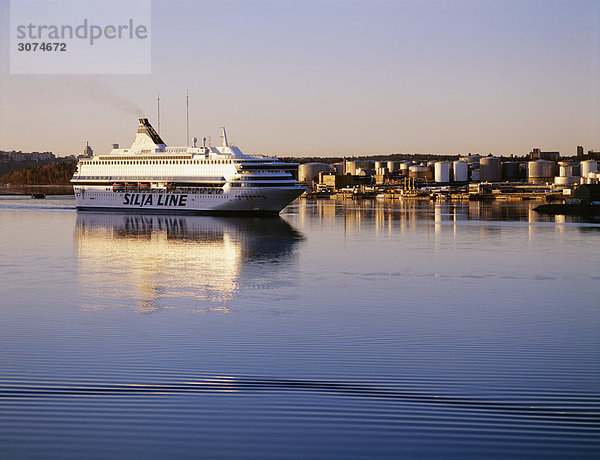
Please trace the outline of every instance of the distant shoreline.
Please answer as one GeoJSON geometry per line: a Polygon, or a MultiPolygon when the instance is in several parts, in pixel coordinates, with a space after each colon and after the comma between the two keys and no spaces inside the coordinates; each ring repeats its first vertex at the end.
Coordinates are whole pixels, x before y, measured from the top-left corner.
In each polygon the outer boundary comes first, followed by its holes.
{"type": "Polygon", "coordinates": [[[72,185],[0,185],[0,195],[30,195],[34,193],[43,193],[47,195],[72,195],[74,194],[72,185]]]}

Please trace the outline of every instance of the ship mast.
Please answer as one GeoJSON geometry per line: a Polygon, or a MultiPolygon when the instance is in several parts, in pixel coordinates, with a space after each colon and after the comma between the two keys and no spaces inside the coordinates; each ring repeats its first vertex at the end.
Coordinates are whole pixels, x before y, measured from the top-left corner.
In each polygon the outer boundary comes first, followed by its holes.
{"type": "Polygon", "coordinates": [[[186,90],[186,146],[189,146],[189,99],[188,90],[186,90]]]}

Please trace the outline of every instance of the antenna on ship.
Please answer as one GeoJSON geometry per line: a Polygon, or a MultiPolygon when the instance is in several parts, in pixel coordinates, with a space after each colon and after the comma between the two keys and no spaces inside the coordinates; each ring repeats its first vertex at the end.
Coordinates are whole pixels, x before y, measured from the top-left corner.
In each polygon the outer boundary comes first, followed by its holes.
{"type": "Polygon", "coordinates": [[[189,146],[189,99],[188,90],[186,90],[186,146],[189,146]]]}
{"type": "Polygon", "coordinates": [[[160,133],[160,96],[158,92],[157,94],[157,128],[159,135],[160,133]]]}

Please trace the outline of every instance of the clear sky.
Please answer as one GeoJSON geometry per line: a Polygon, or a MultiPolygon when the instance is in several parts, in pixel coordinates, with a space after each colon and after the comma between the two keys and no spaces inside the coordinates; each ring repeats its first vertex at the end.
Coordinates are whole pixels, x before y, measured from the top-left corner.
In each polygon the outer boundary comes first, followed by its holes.
{"type": "Polygon", "coordinates": [[[247,152],[286,155],[339,155],[406,153],[464,154],[468,153],[525,154],[535,147],[573,155],[577,145],[600,151],[600,0],[570,0],[322,1],[178,1],[156,0],[152,2],[152,74],[144,75],[11,75],[9,65],[9,0],[0,0],[0,150],[49,150],[61,155],[79,153],[88,140],[97,153],[109,150],[112,142],[129,145],[134,139],[139,111],[155,122],[157,92],[161,98],[161,135],[169,146],[185,144],[185,91],[190,90],[190,136],[210,136],[217,143],[220,125],[226,124],[230,139],[247,152]]]}

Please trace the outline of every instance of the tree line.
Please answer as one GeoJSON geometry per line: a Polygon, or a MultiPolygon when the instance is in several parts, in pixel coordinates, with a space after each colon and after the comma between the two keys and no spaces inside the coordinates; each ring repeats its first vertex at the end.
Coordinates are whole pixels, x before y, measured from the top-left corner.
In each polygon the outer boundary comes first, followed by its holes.
{"type": "Polygon", "coordinates": [[[10,172],[0,176],[0,184],[21,185],[68,185],[78,163],[74,161],[65,161],[63,162],[57,162],[42,166],[35,166],[22,170],[10,172]]]}

